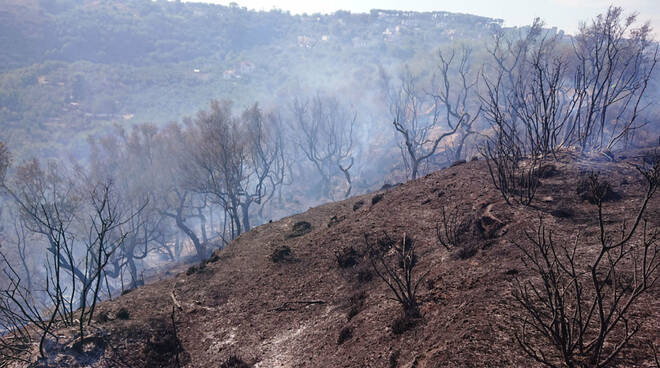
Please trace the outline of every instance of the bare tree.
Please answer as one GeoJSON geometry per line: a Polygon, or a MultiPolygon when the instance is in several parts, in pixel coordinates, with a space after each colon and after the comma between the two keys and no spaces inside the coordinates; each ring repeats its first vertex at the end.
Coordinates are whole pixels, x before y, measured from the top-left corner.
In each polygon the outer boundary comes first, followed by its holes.
{"type": "Polygon", "coordinates": [[[413,74],[407,66],[395,86],[386,85],[389,102],[389,109],[392,116],[395,132],[400,138],[399,145],[404,164],[408,171],[408,175],[413,179],[417,178],[427,161],[436,153],[441,142],[456,133],[462,124],[475,118],[465,115],[465,111],[460,111],[461,106],[454,106],[454,109],[445,110],[451,103],[449,81],[445,79],[447,71],[453,62],[453,57],[447,59],[441,58],[441,72],[439,76],[443,81],[435,93],[423,91],[421,77],[413,74]],[[450,110],[457,114],[459,118],[455,118],[450,110]]]}
{"type": "Polygon", "coordinates": [[[104,270],[116,250],[121,246],[126,236],[121,227],[133,215],[126,215],[120,211],[120,197],[113,189],[112,182],[93,180],[81,171],[71,171],[64,166],[51,162],[44,170],[38,161],[34,160],[18,167],[16,177],[7,190],[19,208],[28,230],[43,237],[47,244],[46,271],[45,285],[41,286],[50,300],[47,316],[42,317],[42,311],[32,304],[31,290],[26,289],[18,275],[12,268],[6,275],[10,278],[11,286],[5,294],[27,321],[38,324],[43,331],[40,349],[43,355],[43,341],[56,317],[66,325],[79,327],[80,339],[84,338],[85,327],[92,319],[104,280],[104,270]]]}
{"type": "Polygon", "coordinates": [[[458,66],[455,66],[456,51],[452,49],[448,56],[439,51],[438,55],[440,61],[437,71],[432,80],[432,95],[436,104],[444,106],[445,120],[450,127],[454,126],[458,127],[457,136],[450,143],[454,161],[464,159],[466,142],[474,134],[473,125],[480,115],[481,109],[475,89],[478,81],[478,75],[471,75],[471,48],[463,47],[460,52],[458,66]]]}
{"type": "Polygon", "coordinates": [[[576,140],[583,150],[595,149],[605,151],[611,149],[645,123],[638,120],[639,114],[644,107],[642,102],[657,61],[658,51],[658,44],[653,42],[650,25],[646,23],[636,28],[637,17],[635,14],[624,16],[622,8],[610,6],[605,14],[600,14],[589,24],[582,24],[574,43],[576,62],[574,86],[577,102],[577,108],[573,128],[576,132],[576,140]]]}
{"type": "Polygon", "coordinates": [[[210,112],[200,111],[196,120],[187,122],[191,162],[195,168],[189,178],[195,178],[193,186],[197,192],[207,195],[224,209],[225,215],[230,217],[232,238],[251,228],[251,206],[261,205],[270,200],[284,180],[285,170],[283,154],[283,140],[279,118],[275,113],[265,115],[257,105],[245,110],[239,119],[232,115],[231,103],[212,101],[210,112]]]}
{"type": "Polygon", "coordinates": [[[627,345],[639,330],[641,322],[632,312],[640,297],[658,281],[660,264],[659,229],[643,220],[649,202],[653,197],[660,183],[660,161],[656,161],[654,168],[639,169],[647,183],[646,192],[631,226],[624,222],[619,229],[612,230],[603,213],[603,201],[606,187],[595,174],[591,176],[590,188],[596,202],[599,228],[597,253],[584,262],[581,256],[579,236],[572,242],[555,240],[551,231],[540,221],[536,233],[527,235],[529,246],[517,245],[523,253],[523,262],[534,276],[532,280],[517,280],[513,295],[523,314],[517,317],[518,325],[516,339],[525,353],[536,361],[551,367],[607,367],[627,345]]]}
{"type": "Polygon", "coordinates": [[[347,185],[344,197],[348,197],[352,190],[352,182],[350,171],[354,164],[354,131],[356,126],[357,114],[348,112],[336,98],[324,97],[319,93],[311,101],[295,100],[292,107],[294,123],[293,127],[297,132],[298,145],[309,162],[313,164],[321,179],[321,193],[328,198],[331,194],[333,180],[338,174],[343,175],[347,185]]]}

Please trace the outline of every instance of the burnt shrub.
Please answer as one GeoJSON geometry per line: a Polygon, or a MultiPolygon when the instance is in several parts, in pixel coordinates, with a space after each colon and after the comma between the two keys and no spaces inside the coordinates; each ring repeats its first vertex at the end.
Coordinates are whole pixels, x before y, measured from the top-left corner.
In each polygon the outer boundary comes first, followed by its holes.
{"type": "Polygon", "coordinates": [[[365,202],[362,200],[358,200],[353,206],[353,211],[357,211],[358,210],[362,207],[364,206],[365,202]]]}
{"type": "Polygon", "coordinates": [[[474,244],[469,243],[465,243],[460,246],[456,248],[456,249],[452,254],[453,259],[458,259],[463,260],[471,258],[477,254],[479,247],[474,244]]]}
{"type": "Polygon", "coordinates": [[[404,313],[393,320],[391,324],[392,333],[396,335],[400,335],[407,331],[412,329],[419,324],[420,320],[419,315],[411,315],[404,313]]]}
{"type": "Polygon", "coordinates": [[[177,362],[185,364],[189,359],[183,348],[174,328],[164,319],[152,319],[150,323],[152,331],[143,349],[143,353],[146,361],[146,366],[151,367],[172,367],[177,366],[177,362]]]}
{"type": "Polygon", "coordinates": [[[367,247],[368,257],[374,272],[383,282],[385,282],[392,292],[393,296],[400,304],[406,316],[411,317],[419,316],[417,292],[418,288],[430,271],[429,269],[419,275],[414,271],[418,270],[418,259],[415,250],[416,242],[404,233],[403,238],[399,241],[395,241],[391,247],[395,252],[385,252],[382,246],[391,244],[390,239],[383,243],[379,242],[375,244],[370,243],[365,233],[365,242],[367,247]]]}
{"type": "Polygon", "coordinates": [[[570,207],[563,205],[561,205],[554,209],[550,212],[552,216],[559,218],[571,218],[575,216],[575,211],[570,207]]]}
{"type": "Polygon", "coordinates": [[[220,366],[220,368],[250,368],[251,366],[240,358],[240,357],[234,354],[233,354],[228,357],[228,358],[224,360],[220,366]]]}
{"type": "Polygon", "coordinates": [[[350,320],[362,311],[364,307],[364,302],[366,298],[366,294],[363,291],[358,293],[354,294],[350,297],[348,302],[349,310],[347,314],[347,319],[350,320]]]}
{"type": "Polygon", "coordinates": [[[340,345],[344,343],[346,341],[352,338],[353,334],[352,328],[349,327],[345,327],[341,329],[337,339],[337,344],[340,345]]]}
{"type": "Polygon", "coordinates": [[[609,202],[621,199],[621,195],[615,192],[610,183],[606,180],[600,178],[600,173],[592,172],[587,175],[583,175],[578,182],[576,189],[577,194],[582,201],[587,201],[592,204],[597,204],[600,202],[609,202]]]}
{"type": "Polygon", "coordinates": [[[338,224],[345,219],[345,216],[339,216],[335,215],[334,217],[333,215],[328,223],[328,228],[332,227],[338,224]]]}
{"type": "Polygon", "coordinates": [[[116,315],[118,319],[125,320],[126,320],[130,319],[130,315],[129,311],[125,308],[120,308],[116,315]]]}
{"type": "Polygon", "coordinates": [[[356,278],[359,283],[366,283],[370,282],[373,278],[373,274],[370,269],[366,268],[362,268],[357,271],[356,278]]]}
{"type": "Polygon", "coordinates": [[[400,351],[398,350],[394,350],[389,356],[389,368],[397,368],[398,366],[398,360],[400,355],[400,351]]]}
{"type": "Polygon", "coordinates": [[[287,246],[280,246],[276,248],[275,248],[270,257],[272,262],[276,263],[285,262],[291,262],[295,260],[295,259],[292,254],[291,249],[287,246]]]}
{"type": "Polygon", "coordinates": [[[358,264],[360,255],[351,245],[340,250],[335,252],[335,256],[338,264],[340,268],[348,268],[354,266],[358,264]]]}
{"type": "Polygon", "coordinates": [[[555,164],[545,164],[540,166],[537,170],[536,177],[541,178],[548,178],[556,176],[559,172],[555,164]]]}
{"type": "Polygon", "coordinates": [[[104,311],[99,313],[98,313],[95,319],[97,323],[105,323],[111,320],[110,319],[108,312],[104,311]]]}
{"type": "Polygon", "coordinates": [[[384,197],[384,194],[378,194],[373,197],[372,196],[371,204],[374,205],[381,201],[384,197]]]}
{"type": "Polygon", "coordinates": [[[301,236],[306,234],[310,232],[312,228],[312,227],[310,223],[306,221],[299,221],[294,224],[291,232],[288,236],[288,238],[292,238],[301,236]]]}

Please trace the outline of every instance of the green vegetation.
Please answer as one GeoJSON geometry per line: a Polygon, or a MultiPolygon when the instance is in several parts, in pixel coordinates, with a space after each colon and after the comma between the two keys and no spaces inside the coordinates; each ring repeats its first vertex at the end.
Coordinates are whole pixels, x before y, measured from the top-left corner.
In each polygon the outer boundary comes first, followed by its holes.
{"type": "Polygon", "coordinates": [[[328,15],[294,15],[278,10],[259,12],[233,6],[142,0],[113,1],[69,0],[29,1],[9,0],[0,4],[0,122],[3,127],[0,140],[10,141],[10,148],[20,160],[32,155],[52,157],[64,152],[85,157],[87,135],[98,133],[113,125],[129,125],[146,122],[161,124],[193,115],[212,99],[230,98],[240,107],[259,101],[267,105],[274,104],[281,98],[318,89],[340,91],[378,119],[383,112],[375,106],[381,67],[390,70],[406,63],[416,70],[429,61],[427,56],[457,40],[480,43],[500,21],[482,17],[441,12],[419,13],[375,10],[368,14],[353,14],[341,11],[328,15]]]}

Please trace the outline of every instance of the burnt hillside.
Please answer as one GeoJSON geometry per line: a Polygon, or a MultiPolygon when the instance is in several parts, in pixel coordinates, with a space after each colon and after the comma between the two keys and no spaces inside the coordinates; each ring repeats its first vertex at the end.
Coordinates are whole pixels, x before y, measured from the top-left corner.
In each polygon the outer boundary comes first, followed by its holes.
{"type": "MultiPolygon", "coordinates": [[[[546,171],[531,206],[508,206],[494,187],[483,159],[461,164],[401,185],[311,209],[306,212],[257,227],[215,253],[205,264],[130,292],[114,300],[102,303],[81,355],[71,343],[74,331],[58,330],[58,342],[49,343],[49,363],[39,362],[36,366],[151,367],[227,367],[231,356],[256,367],[488,367],[529,366],[536,364],[523,354],[514,338],[520,309],[511,297],[516,279],[523,281],[534,276],[522,262],[520,249],[513,244],[528,246],[524,231],[536,232],[540,215],[556,241],[569,242],[579,233],[578,258],[589,259],[597,249],[598,226],[597,207],[579,195],[579,183],[590,171],[598,171],[609,183],[612,194],[602,206],[607,227],[633,218],[644,194],[645,181],[630,163],[641,163],[642,153],[629,153],[613,162],[596,157],[586,160],[566,153],[546,171]],[[402,310],[384,282],[374,274],[367,255],[365,236],[373,243],[387,236],[398,240],[405,234],[417,243],[417,275],[429,272],[419,289],[421,319],[408,330],[392,325],[402,310]],[[437,241],[436,230],[444,208],[465,224],[459,248],[448,251],[437,241]]],[[[612,365],[623,367],[648,367],[654,365],[650,344],[660,345],[660,288],[656,283],[632,308],[630,314],[642,327],[612,365]]],[[[649,228],[660,225],[660,198],[652,198],[645,216],[649,228]]]]}

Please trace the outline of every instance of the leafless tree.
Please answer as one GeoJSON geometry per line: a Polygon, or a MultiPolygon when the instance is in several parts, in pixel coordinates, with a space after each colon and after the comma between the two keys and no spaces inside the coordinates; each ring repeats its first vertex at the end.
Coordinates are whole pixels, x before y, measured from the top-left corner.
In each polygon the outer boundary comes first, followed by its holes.
{"type": "Polygon", "coordinates": [[[471,58],[472,50],[467,47],[463,47],[460,52],[458,66],[455,66],[456,51],[452,49],[448,56],[441,52],[437,53],[440,61],[431,83],[431,92],[436,105],[442,105],[445,113],[445,120],[449,127],[458,126],[457,136],[451,141],[452,161],[460,160],[465,158],[465,148],[467,140],[475,133],[473,126],[481,113],[481,108],[476,91],[478,75],[472,75],[471,68],[471,58]]]}
{"type": "Polygon", "coordinates": [[[169,124],[156,135],[154,147],[155,152],[152,170],[148,172],[153,178],[154,185],[150,193],[150,202],[159,214],[172,220],[176,225],[192,242],[198,257],[201,261],[207,257],[207,244],[200,239],[191,222],[197,220],[199,213],[198,209],[205,204],[205,200],[200,200],[200,195],[196,190],[197,166],[192,164],[193,160],[189,153],[187,145],[190,141],[179,124],[169,124]]]}
{"type": "Polygon", "coordinates": [[[356,127],[357,113],[349,113],[336,98],[325,97],[319,93],[312,99],[306,101],[296,98],[292,106],[293,114],[293,128],[297,133],[298,145],[309,162],[313,164],[321,179],[321,193],[328,198],[331,194],[333,180],[338,174],[343,175],[347,185],[344,197],[348,197],[352,190],[352,182],[350,171],[354,164],[354,131],[356,127]]]}
{"type": "Polygon", "coordinates": [[[627,345],[639,330],[641,322],[634,314],[633,310],[639,299],[658,280],[660,264],[659,230],[657,225],[651,226],[644,220],[647,207],[660,184],[660,161],[656,161],[653,168],[639,168],[647,183],[646,192],[631,226],[624,221],[620,229],[612,229],[603,213],[603,199],[606,193],[602,184],[596,175],[591,176],[591,190],[596,202],[599,228],[597,253],[584,261],[579,248],[582,241],[578,236],[573,243],[563,240],[557,241],[540,220],[536,233],[527,235],[528,245],[517,245],[523,253],[522,259],[526,267],[534,275],[531,280],[517,280],[513,295],[521,310],[521,316],[517,316],[518,328],[516,338],[525,353],[536,361],[551,367],[607,367],[627,345]]]}
{"type": "Polygon", "coordinates": [[[573,44],[577,64],[574,79],[574,89],[577,101],[576,114],[573,128],[576,132],[576,140],[583,150],[594,149],[604,151],[611,149],[646,122],[638,121],[640,112],[644,107],[642,102],[657,61],[658,45],[652,40],[650,24],[646,23],[634,28],[638,17],[634,14],[625,16],[622,8],[610,6],[605,14],[600,14],[589,24],[582,24],[573,44]]]}
{"type": "Polygon", "coordinates": [[[197,192],[207,195],[224,209],[226,215],[231,221],[231,232],[232,238],[251,228],[252,205],[262,205],[272,198],[278,188],[284,182],[285,170],[283,155],[283,140],[279,118],[276,114],[264,114],[256,104],[243,112],[240,117],[233,116],[230,102],[213,101],[209,112],[201,111],[196,120],[188,122],[188,135],[191,161],[196,167],[195,171],[190,177],[195,179],[193,186],[197,192]]]}
{"type": "MultiPolygon", "coordinates": [[[[477,116],[471,116],[461,109],[466,107],[459,105],[451,105],[454,99],[450,95],[452,89],[447,78],[448,71],[454,60],[453,56],[447,59],[441,57],[440,72],[436,78],[434,91],[425,91],[422,76],[413,74],[407,66],[394,86],[386,84],[390,113],[393,118],[394,133],[400,137],[399,146],[405,167],[408,171],[408,175],[413,179],[417,178],[424,165],[436,154],[441,142],[457,133],[458,129],[465,123],[471,123],[477,116]]],[[[465,95],[465,91],[457,93],[460,102],[461,94],[465,95]]],[[[467,63],[469,52],[464,59],[467,63]]],[[[464,71],[467,64],[462,65],[464,71]]]]}
{"type": "MultiPolygon", "coordinates": [[[[40,286],[50,299],[48,316],[41,316],[42,311],[32,301],[33,297],[12,267],[6,274],[9,278],[11,286],[4,295],[27,321],[38,324],[43,331],[40,347],[43,355],[43,342],[56,318],[66,325],[79,327],[80,339],[84,338],[85,327],[91,322],[104,281],[104,270],[114,253],[127,237],[121,228],[133,214],[127,215],[121,212],[121,198],[113,189],[112,182],[93,180],[80,170],[69,170],[63,165],[52,162],[44,169],[38,161],[34,160],[18,167],[15,180],[8,186],[7,191],[17,204],[28,230],[43,237],[47,244],[46,271],[45,285],[40,286]]],[[[5,257],[5,265],[10,265],[5,257]]]]}

